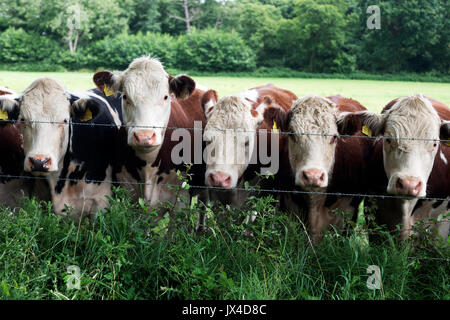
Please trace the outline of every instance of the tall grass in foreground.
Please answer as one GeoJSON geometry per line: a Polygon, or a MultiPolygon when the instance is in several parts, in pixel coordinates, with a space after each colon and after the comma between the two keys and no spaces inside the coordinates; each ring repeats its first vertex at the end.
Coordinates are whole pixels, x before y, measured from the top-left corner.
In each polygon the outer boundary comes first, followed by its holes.
{"type": "Polygon", "coordinates": [[[301,221],[276,211],[274,198],[250,198],[245,208],[239,210],[227,208],[202,208],[199,203],[179,212],[169,207],[174,217],[170,223],[167,217],[154,223],[152,214],[143,203],[132,203],[126,191],[118,189],[115,197],[110,199],[110,208],[100,213],[91,226],[86,220],[78,224],[51,213],[51,204],[30,199],[25,200],[22,208],[14,210],[0,209],[0,299],[450,299],[450,253],[448,245],[438,245],[424,238],[418,248],[410,241],[398,242],[386,234],[382,242],[368,245],[366,225],[357,224],[346,236],[331,232],[326,234],[321,244],[312,247],[301,221]],[[382,275],[382,289],[370,291],[366,286],[368,275],[365,271],[369,265],[379,265],[382,275]],[[67,288],[67,267],[77,265],[81,271],[81,286],[79,290],[67,288]],[[198,210],[205,210],[208,217],[207,232],[197,236],[194,231],[198,210]],[[259,213],[255,223],[246,225],[240,222],[255,211],[259,213]],[[169,224],[174,232],[167,232],[169,224]]]}

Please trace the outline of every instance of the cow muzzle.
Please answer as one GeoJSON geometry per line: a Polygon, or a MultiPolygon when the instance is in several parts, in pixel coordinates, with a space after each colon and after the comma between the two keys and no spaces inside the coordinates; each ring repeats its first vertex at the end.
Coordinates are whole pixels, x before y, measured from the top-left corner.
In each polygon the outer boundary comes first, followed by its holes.
{"type": "Polygon", "coordinates": [[[49,172],[52,168],[52,160],[50,157],[43,155],[34,155],[36,156],[28,157],[28,159],[27,159],[29,171],[33,173],[44,173],[49,172]]]}
{"type": "Polygon", "coordinates": [[[157,139],[156,132],[153,130],[138,130],[140,131],[135,131],[133,134],[132,140],[134,145],[138,147],[152,147],[156,145],[157,139]]]}
{"type": "Polygon", "coordinates": [[[211,186],[219,187],[224,188],[230,188],[232,183],[232,179],[231,175],[224,173],[218,172],[216,173],[212,173],[208,175],[207,183],[211,186]]]}
{"type": "Polygon", "coordinates": [[[423,186],[421,179],[413,177],[400,178],[400,177],[396,179],[395,188],[395,192],[398,194],[402,195],[415,197],[419,196],[422,190],[423,186]]]}
{"type": "Polygon", "coordinates": [[[326,173],[322,170],[313,168],[311,169],[303,170],[301,173],[301,181],[304,187],[308,187],[315,188],[325,187],[326,173]]]}

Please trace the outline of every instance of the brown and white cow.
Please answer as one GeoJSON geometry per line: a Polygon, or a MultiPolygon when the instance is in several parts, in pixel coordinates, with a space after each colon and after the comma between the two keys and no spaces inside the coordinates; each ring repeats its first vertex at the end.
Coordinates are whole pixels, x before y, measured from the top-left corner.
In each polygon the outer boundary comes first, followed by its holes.
{"type": "MultiPolygon", "coordinates": [[[[99,90],[108,94],[122,94],[122,110],[124,122],[124,128],[121,133],[132,151],[123,153],[123,171],[118,173],[118,180],[129,180],[133,178],[146,184],[143,186],[145,199],[149,201],[152,206],[168,201],[172,203],[176,201],[176,192],[167,185],[177,185],[182,184],[175,171],[186,172],[186,162],[180,163],[175,163],[173,153],[175,146],[179,143],[177,134],[173,134],[177,128],[188,128],[190,132],[189,136],[191,149],[189,162],[194,163],[190,173],[194,175],[193,185],[204,184],[200,178],[204,169],[201,159],[202,146],[201,130],[206,122],[202,106],[208,106],[217,102],[217,93],[213,90],[204,91],[196,88],[194,80],[184,74],[174,77],[168,75],[160,61],[149,57],[142,57],[134,60],[125,71],[120,72],[100,71],[95,74],[93,79],[99,90]],[[199,135],[198,142],[199,150],[194,149],[194,140],[199,135]],[[199,162],[193,159],[200,153],[199,162]],[[192,130],[197,123],[199,130],[192,130]]],[[[187,196],[187,192],[181,194],[187,196]]]]}
{"type": "MultiPolygon", "coordinates": [[[[206,143],[205,155],[206,169],[204,178],[206,185],[215,188],[208,191],[209,200],[216,201],[226,205],[241,206],[251,193],[235,188],[243,188],[247,182],[251,186],[260,185],[263,189],[274,187],[277,183],[280,172],[281,155],[286,147],[286,138],[278,134],[273,134],[279,122],[277,109],[282,109],[286,112],[297,97],[290,91],[269,84],[247,90],[237,95],[223,97],[214,105],[205,106],[207,121],[203,136],[206,143]],[[259,177],[258,173],[275,174],[275,180],[266,180],[259,177]]],[[[199,216],[198,231],[202,230],[205,222],[203,216],[199,216]]],[[[249,217],[248,221],[257,217],[249,217]]]]}
{"type": "Polygon", "coordinates": [[[120,124],[119,115],[111,107],[104,98],[92,91],[81,92],[76,94],[70,93],[58,82],[49,78],[42,78],[35,81],[19,95],[15,98],[8,96],[0,97],[0,110],[8,114],[8,119],[18,121],[23,137],[23,145],[24,155],[21,159],[22,168],[36,177],[40,181],[47,181],[54,210],[57,214],[66,215],[76,218],[87,215],[93,217],[99,209],[104,209],[108,203],[107,196],[112,195],[111,184],[114,161],[115,145],[120,124]],[[66,207],[71,207],[70,211],[66,211],[66,207]]]}
{"type": "MultiPolygon", "coordinates": [[[[12,123],[8,120],[8,113],[0,111],[0,197],[0,205],[12,207],[20,204],[21,199],[25,196],[31,196],[33,185],[33,180],[19,177],[26,175],[23,169],[23,164],[24,154],[22,144],[22,136],[18,124],[12,123]]],[[[14,100],[17,96],[12,90],[0,86],[0,96],[7,96],[14,100]]]]}
{"type": "MultiPolygon", "coordinates": [[[[450,167],[448,163],[450,158],[450,147],[443,142],[439,142],[439,139],[445,140],[449,138],[449,130],[450,110],[446,105],[418,94],[393,100],[383,110],[381,114],[377,114],[367,111],[347,115],[352,118],[357,116],[362,123],[370,128],[374,135],[382,137],[373,146],[369,156],[371,169],[368,179],[371,183],[369,189],[374,192],[381,193],[387,192],[389,195],[403,197],[401,198],[377,199],[377,224],[386,225],[393,230],[397,224],[402,223],[401,237],[406,238],[412,234],[412,228],[417,221],[424,218],[436,217],[449,211],[449,201],[426,201],[419,199],[425,197],[449,199],[450,191],[450,167]]],[[[431,225],[444,239],[448,237],[449,221],[445,219],[436,225],[431,225]]],[[[344,123],[347,117],[343,117],[344,123]]]]}
{"type": "Polygon", "coordinates": [[[313,95],[307,95],[294,102],[282,125],[283,131],[289,132],[289,163],[295,185],[305,194],[286,195],[282,209],[299,213],[306,199],[307,219],[311,236],[316,241],[320,240],[325,230],[331,225],[342,227],[342,218],[341,213],[334,210],[349,212],[355,217],[361,198],[349,196],[336,197],[324,193],[339,193],[356,194],[363,190],[365,165],[363,150],[369,147],[370,142],[363,138],[362,128],[356,125],[351,128],[350,137],[339,137],[341,127],[339,121],[340,113],[367,110],[359,102],[340,96],[335,96],[326,98],[313,95]]]}

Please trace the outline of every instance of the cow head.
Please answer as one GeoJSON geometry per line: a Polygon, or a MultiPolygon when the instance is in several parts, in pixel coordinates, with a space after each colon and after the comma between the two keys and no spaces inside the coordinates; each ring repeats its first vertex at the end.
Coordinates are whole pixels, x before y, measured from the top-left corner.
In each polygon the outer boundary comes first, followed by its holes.
{"type": "Polygon", "coordinates": [[[396,195],[404,195],[414,197],[421,197],[426,196],[427,182],[433,166],[435,157],[439,147],[439,139],[448,138],[449,127],[448,122],[442,121],[429,100],[421,95],[414,95],[399,99],[391,108],[381,114],[377,114],[367,111],[343,115],[342,122],[346,122],[349,117],[358,116],[361,122],[371,130],[374,136],[383,136],[383,155],[384,169],[388,178],[387,192],[396,195]]]}
{"type": "Polygon", "coordinates": [[[121,92],[123,99],[123,115],[124,123],[127,128],[128,136],[128,144],[134,148],[141,150],[149,150],[162,144],[166,126],[167,126],[171,112],[171,101],[175,98],[186,98],[195,90],[195,82],[189,77],[185,75],[180,75],[176,77],[169,76],[164,69],[160,61],[147,57],[142,57],[134,60],[126,70],[122,72],[99,71],[94,75],[93,79],[99,90],[103,92],[108,96],[117,92],[121,92]]]}
{"type": "Polygon", "coordinates": [[[337,121],[338,111],[336,105],[326,98],[310,95],[295,101],[288,114],[285,121],[282,125],[283,131],[289,132],[289,160],[295,176],[295,184],[303,189],[319,189],[328,187],[329,177],[333,168],[335,157],[335,153],[338,137],[338,128],[337,121]]]}
{"type": "MultiPolygon", "coordinates": [[[[7,114],[10,121],[18,121],[20,126],[23,137],[23,145],[25,156],[24,170],[35,175],[45,175],[49,173],[58,171],[67,149],[69,138],[69,122],[72,113],[81,119],[85,119],[86,101],[70,94],[55,80],[48,78],[43,78],[35,81],[21,94],[15,97],[11,96],[4,96],[0,97],[0,111],[7,114]]],[[[89,110],[89,115],[95,114],[95,109],[89,110]]]]}
{"type": "Polygon", "coordinates": [[[256,108],[251,105],[250,102],[241,97],[235,96],[227,96],[222,98],[214,105],[205,105],[205,114],[207,118],[207,122],[204,132],[204,139],[206,143],[205,155],[206,167],[205,181],[206,185],[215,186],[225,188],[232,188],[236,187],[239,179],[247,168],[254,151],[256,140],[256,131],[264,119],[265,111],[271,102],[267,96],[256,108]]]}

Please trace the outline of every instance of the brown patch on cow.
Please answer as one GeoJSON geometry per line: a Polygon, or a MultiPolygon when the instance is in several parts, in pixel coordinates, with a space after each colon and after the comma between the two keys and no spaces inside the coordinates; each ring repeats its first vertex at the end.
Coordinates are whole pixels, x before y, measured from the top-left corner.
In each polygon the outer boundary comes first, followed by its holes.
{"type": "Polygon", "coordinates": [[[4,95],[11,94],[11,92],[0,90],[0,95],[4,95]]]}
{"type": "Polygon", "coordinates": [[[255,118],[258,117],[258,112],[256,110],[252,109],[251,111],[251,115],[255,118]]]}
{"type": "Polygon", "coordinates": [[[335,103],[338,107],[338,111],[339,113],[346,112],[352,112],[363,111],[367,110],[364,106],[357,101],[353,99],[344,97],[340,95],[336,95],[334,96],[330,96],[326,98],[328,99],[335,103]]]}

